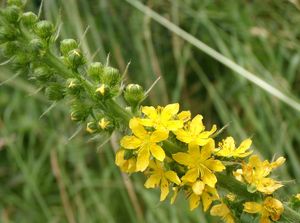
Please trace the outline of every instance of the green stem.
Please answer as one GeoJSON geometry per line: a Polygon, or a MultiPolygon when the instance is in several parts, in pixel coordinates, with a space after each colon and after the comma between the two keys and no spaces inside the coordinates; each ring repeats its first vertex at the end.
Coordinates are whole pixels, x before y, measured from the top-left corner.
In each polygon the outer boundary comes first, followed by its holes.
{"type": "Polygon", "coordinates": [[[282,216],[284,218],[288,220],[288,222],[300,222],[300,214],[288,206],[284,204],[284,212],[282,216]]]}

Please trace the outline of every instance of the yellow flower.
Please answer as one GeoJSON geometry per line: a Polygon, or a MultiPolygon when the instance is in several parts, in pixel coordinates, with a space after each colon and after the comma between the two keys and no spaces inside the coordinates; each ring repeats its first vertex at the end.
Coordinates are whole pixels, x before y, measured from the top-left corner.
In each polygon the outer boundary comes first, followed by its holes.
{"type": "Polygon", "coordinates": [[[300,202],[300,193],[299,193],[295,195],[295,198],[299,200],[300,202]]]}
{"type": "Polygon", "coordinates": [[[267,177],[271,172],[274,168],[276,168],[281,165],[286,161],[283,157],[279,157],[275,162],[268,163],[270,162],[266,160],[262,162],[257,155],[253,155],[249,158],[249,162],[248,164],[244,163],[242,165],[242,169],[238,169],[234,174],[237,180],[244,181],[249,184],[255,186],[256,190],[266,194],[272,194],[274,191],[283,186],[280,182],[277,181],[267,177]]]}
{"type": "Polygon", "coordinates": [[[163,167],[163,163],[162,163],[158,161],[151,160],[149,164],[149,171],[150,175],[144,185],[147,188],[154,188],[160,186],[161,191],[160,200],[161,201],[165,200],[167,196],[169,193],[169,186],[170,182],[174,183],[178,185],[182,182],[180,180],[175,171],[170,170],[166,172],[163,167]]]}
{"type": "Polygon", "coordinates": [[[194,183],[199,177],[206,184],[211,187],[215,187],[217,180],[216,176],[214,175],[214,171],[219,172],[224,171],[225,167],[220,160],[215,160],[212,156],[212,151],[214,147],[214,143],[212,138],[209,143],[200,150],[199,146],[195,145],[189,145],[187,153],[181,152],[173,154],[173,159],[180,164],[188,167],[188,171],[186,173],[182,178],[183,182],[189,182],[194,183]]]}
{"type": "Polygon", "coordinates": [[[261,203],[253,202],[248,202],[244,203],[244,211],[248,213],[254,214],[255,213],[259,213],[261,217],[260,218],[260,223],[270,223],[273,221],[277,221],[281,218],[280,217],[284,210],[283,204],[278,200],[274,198],[270,197],[268,197],[263,201],[262,205],[261,203]]]}
{"type": "Polygon", "coordinates": [[[140,124],[147,127],[153,127],[157,130],[165,131],[167,132],[176,130],[183,127],[183,120],[179,119],[175,119],[177,114],[179,110],[179,105],[180,104],[176,103],[174,104],[170,104],[165,107],[158,107],[156,110],[154,107],[150,106],[143,106],[142,109],[142,113],[146,115],[146,118],[143,118],[139,119],[140,124]]]}
{"type": "Polygon", "coordinates": [[[116,154],[115,161],[116,165],[119,166],[122,171],[127,173],[131,173],[135,172],[136,168],[136,158],[124,159],[125,151],[124,149],[119,149],[116,154]]]}
{"type": "Polygon", "coordinates": [[[208,210],[210,206],[213,201],[219,199],[219,196],[216,189],[204,184],[204,182],[198,180],[192,184],[191,185],[191,189],[188,190],[189,198],[189,202],[190,210],[193,210],[199,206],[201,200],[202,200],[203,210],[206,211],[208,210]]]}
{"type": "Polygon", "coordinates": [[[129,126],[132,131],[134,135],[130,136],[124,136],[121,140],[120,145],[126,149],[137,150],[137,158],[136,171],[144,171],[147,167],[149,165],[150,153],[158,160],[163,161],[165,157],[165,153],[161,146],[156,144],[167,139],[168,135],[166,132],[159,130],[152,132],[147,132],[142,125],[141,126],[136,118],[132,118],[130,121],[129,126]]]}
{"type": "Polygon", "coordinates": [[[216,127],[214,124],[210,131],[204,131],[205,127],[202,122],[203,117],[200,115],[196,115],[192,120],[192,121],[187,124],[183,129],[179,129],[176,131],[174,131],[175,136],[176,134],[177,139],[190,145],[191,144],[195,144],[201,146],[202,146],[208,143],[210,139],[209,137],[216,131],[216,127]]]}
{"type": "Polygon", "coordinates": [[[231,137],[227,137],[226,139],[219,143],[219,147],[221,147],[215,151],[216,156],[229,157],[227,158],[232,157],[236,158],[240,157],[242,158],[247,156],[251,154],[254,151],[247,151],[250,147],[252,143],[251,139],[247,139],[242,142],[238,148],[235,147],[235,143],[233,138],[231,137]]]}
{"type": "Polygon", "coordinates": [[[178,119],[183,121],[184,123],[190,120],[191,116],[191,112],[189,111],[184,111],[180,112],[177,116],[178,119]]]}
{"type": "Polygon", "coordinates": [[[211,208],[210,213],[213,216],[218,216],[222,218],[225,223],[235,223],[234,217],[233,216],[230,210],[226,204],[222,203],[216,205],[211,208]]]}

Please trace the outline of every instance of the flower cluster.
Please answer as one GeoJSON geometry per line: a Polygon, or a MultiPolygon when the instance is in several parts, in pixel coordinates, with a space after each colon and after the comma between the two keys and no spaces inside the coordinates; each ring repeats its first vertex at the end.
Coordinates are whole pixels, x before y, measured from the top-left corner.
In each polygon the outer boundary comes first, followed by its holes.
{"type": "Polygon", "coordinates": [[[142,106],[137,116],[132,118],[129,123],[130,134],[123,137],[120,142],[121,147],[116,156],[116,164],[126,173],[143,172],[147,178],[145,188],[161,188],[160,201],[166,200],[171,187],[174,191],[170,201],[173,203],[181,190],[188,198],[191,211],[201,205],[206,212],[214,204],[210,211],[211,215],[220,216],[225,222],[230,223],[236,222],[237,214],[232,212],[230,206],[238,204],[244,205],[244,213],[260,213],[262,222],[277,221],[283,212],[283,206],[280,201],[272,197],[273,192],[284,185],[268,176],[273,169],[283,164],[285,160],[282,156],[273,162],[261,161],[257,155],[252,155],[247,164],[246,159],[254,151],[250,149],[252,142],[250,138],[246,139],[236,146],[233,137],[228,137],[220,141],[216,148],[216,124],[208,131],[203,123],[203,118],[200,114],[192,118],[189,111],[179,112],[179,104],[175,103],[162,107],[142,106]],[[249,193],[260,193],[264,198],[263,202],[259,203],[245,199],[236,199],[235,191],[231,191],[233,194],[222,197],[219,192],[222,188],[218,184],[218,175],[226,170],[231,172],[228,177],[228,181],[236,179],[247,186],[249,193]],[[226,168],[227,163],[236,163],[232,166],[226,168]]]}

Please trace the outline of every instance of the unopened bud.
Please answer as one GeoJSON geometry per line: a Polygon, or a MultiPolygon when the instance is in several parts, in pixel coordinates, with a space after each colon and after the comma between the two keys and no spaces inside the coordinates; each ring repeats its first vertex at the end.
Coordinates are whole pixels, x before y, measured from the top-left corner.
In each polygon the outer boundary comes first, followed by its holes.
{"type": "Polygon", "coordinates": [[[45,92],[47,96],[50,99],[48,100],[57,101],[63,99],[65,95],[64,92],[64,87],[62,85],[55,83],[46,88],[46,92],[45,92]]]}
{"type": "Polygon", "coordinates": [[[78,48],[78,42],[77,44],[76,40],[72,39],[65,39],[60,42],[60,50],[62,54],[62,55],[66,56],[70,51],[78,48]]]}
{"type": "Polygon", "coordinates": [[[105,84],[101,84],[96,90],[95,92],[97,97],[101,99],[107,99],[110,95],[110,90],[109,86],[108,86],[105,84]]]}
{"type": "Polygon", "coordinates": [[[7,0],[7,4],[10,6],[14,6],[13,5],[15,6],[22,7],[25,5],[25,1],[23,0],[7,0]]]}
{"type": "Polygon", "coordinates": [[[16,41],[11,41],[6,43],[5,43],[3,47],[3,51],[2,51],[4,56],[6,57],[10,57],[14,55],[16,55],[14,54],[18,51],[19,47],[19,43],[16,41]]]}
{"type": "Polygon", "coordinates": [[[99,62],[94,62],[93,64],[92,62],[88,68],[87,72],[89,76],[90,76],[94,79],[98,81],[99,81],[101,76],[103,72],[103,65],[99,62]]]}
{"type": "Polygon", "coordinates": [[[3,14],[7,21],[11,23],[15,23],[18,22],[21,12],[20,8],[14,5],[8,7],[4,9],[3,10],[3,14]]]}
{"type": "Polygon", "coordinates": [[[136,107],[145,97],[145,93],[143,89],[140,85],[136,84],[128,84],[126,88],[124,93],[124,97],[127,103],[133,107],[136,107]]]}
{"type": "Polygon", "coordinates": [[[46,20],[41,20],[43,21],[39,21],[36,25],[34,30],[37,35],[41,38],[43,39],[47,39],[51,37],[51,36],[54,32],[54,27],[52,23],[46,20]]]}
{"type": "Polygon", "coordinates": [[[51,78],[52,74],[52,73],[48,68],[42,66],[34,68],[33,74],[35,79],[42,82],[46,82],[51,78]]]}
{"type": "Polygon", "coordinates": [[[121,80],[121,76],[118,70],[112,67],[104,67],[102,74],[100,79],[103,84],[106,84],[111,87],[115,86],[119,84],[121,80]]]}
{"type": "Polygon", "coordinates": [[[87,124],[86,131],[92,134],[93,133],[95,133],[98,129],[97,123],[93,121],[94,122],[88,122],[87,124]]]}
{"type": "Polygon", "coordinates": [[[85,105],[81,103],[77,103],[73,105],[71,109],[71,120],[74,121],[82,121],[86,120],[86,119],[90,114],[90,108],[85,105]]]}
{"type": "Polygon", "coordinates": [[[38,39],[32,39],[29,43],[29,49],[32,54],[34,54],[34,56],[40,55],[42,54],[44,49],[45,49],[45,44],[42,40],[38,39]]]}
{"type": "Polygon", "coordinates": [[[68,79],[67,82],[67,88],[69,93],[73,95],[78,95],[76,94],[80,93],[80,91],[82,88],[80,81],[74,78],[70,78],[72,79],[68,79]]]}
{"type": "Polygon", "coordinates": [[[85,64],[85,60],[80,50],[78,49],[73,49],[75,50],[71,50],[67,55],[67,64],[70,68],[75,69],[76,69],[81,65],[85,64]]]}
{"type": "Polygon", "coordinates": [[[24,25],[29,27],[33,27],[36,23],[38,21],[38,17],[35,13],[31,12],[26,12],[21,16],[21,20],[24,25]]]}

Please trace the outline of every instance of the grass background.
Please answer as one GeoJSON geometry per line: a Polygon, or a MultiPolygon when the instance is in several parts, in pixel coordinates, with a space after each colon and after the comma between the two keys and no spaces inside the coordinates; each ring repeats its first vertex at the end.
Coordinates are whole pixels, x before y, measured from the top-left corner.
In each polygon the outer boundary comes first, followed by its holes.
{"type": "MultiPolygon", "coordinates": [[[[255,150],[264,157],[270,159],[274,156],[284,155],[287,159],[286,165],[276,172],[276,176],[286,182],[288,189],[282,189],[278,196],[286,200],[285,192],[295,193],[299,191],[300,173],[300,136],[299,132],[300,120],[299,112],[281,102],[255,85],[181,39],[137,10],[125,1],[115,0],[44,0],[43,16],[55,23],[62,23],[61,38],[74,38],[81,41],[81,46],[89,60],[105,61],[109,52],[112,65],[124,70],[127,63],[131,61],[126,83],[134,82],[148,88],[159,76],[163,77],[151,92],[146,104],[161,105],[171,102],[180,102],[183,109],[190,109],[194,115],[200,113],[204,115],[206,125],[217,123],[219,127],[230,124],[222,136],[233,135],[239,141],[249,136],[253,137],[255,150]],[[88,32],[83,36],[88,25],[88,32]]],[[[188,211],[188,203],[181,196],[172,207],[168,202],[159,203],[159,191],[143,189],[144,179],[138,176],[125,177],[114,164],[114,153],[110,143],[100,148],[101,140],[91,141],[89,136],[82,130],[75,138],[69,139],[79,127],[70,121],[68,109],[62,102],[40,119],[41,114],[51,105],[43,96],[36,92],[38,87],[25,77],[20,77],[1,86],[0,107],[0,222],[167,222],[181,223],[190,222],[218,222],[201,212],[200,208],[193,212],[188,211]]],[[[300,77],[299,73],[300,51],[300,9],[298,0],[262,1],[256,0],[248,1],[174,0],[166,1],[150,0],[143,3],[232,60],[293,98],[300,98],[300,77]]],[[[1,82],[13,75],[7,67],[0,67],[1,82]]],[[[27,8],[33,11],[38,12],[39,1],[28,1],[27,8]]]]}

